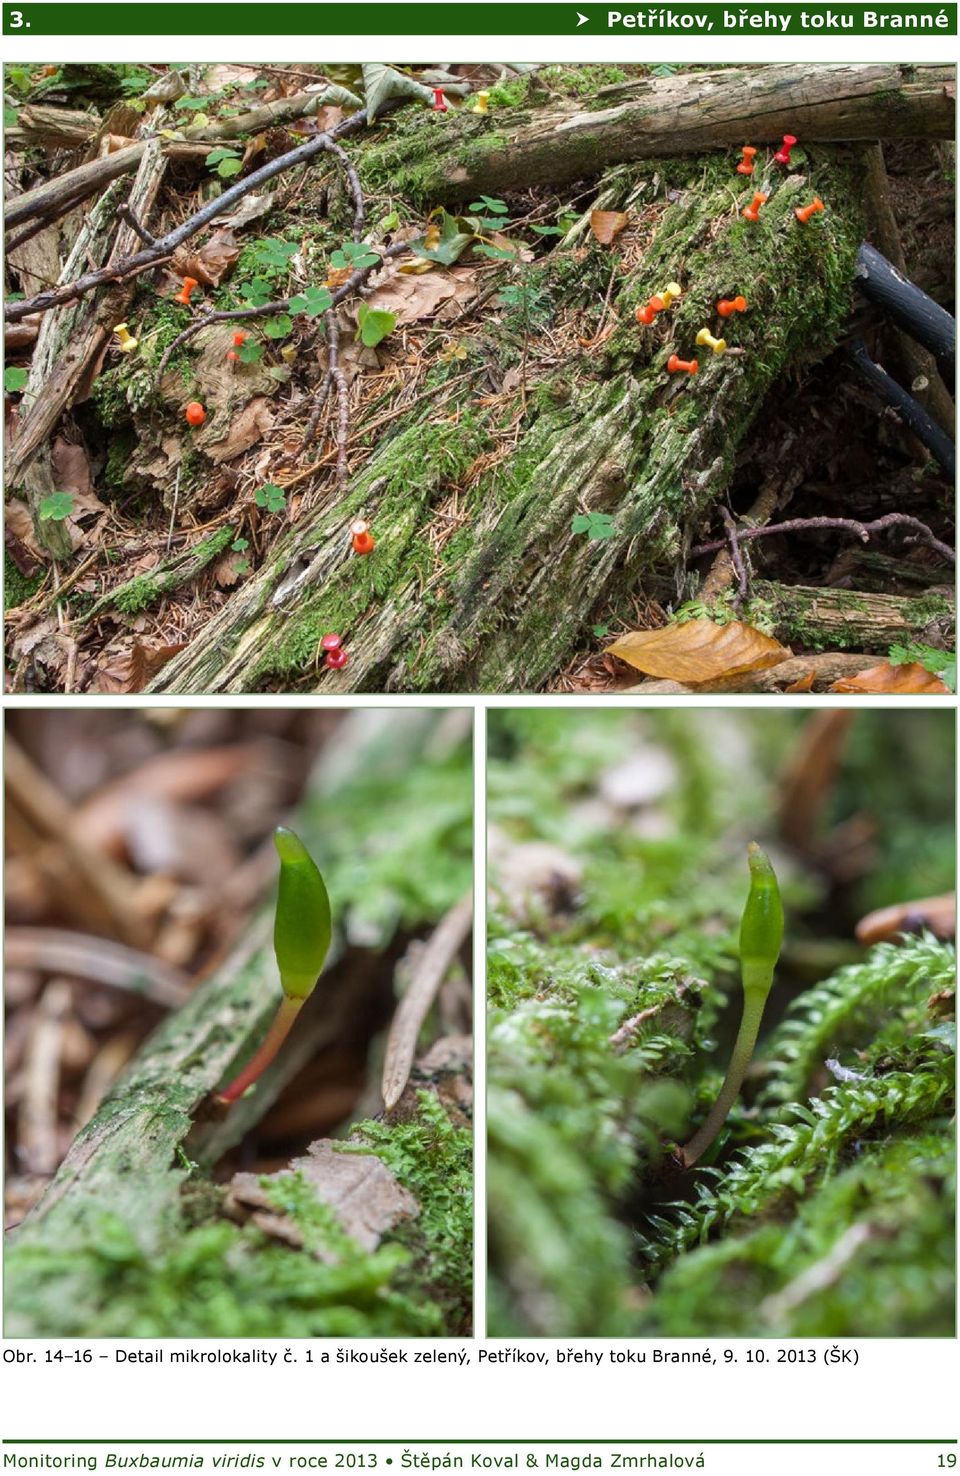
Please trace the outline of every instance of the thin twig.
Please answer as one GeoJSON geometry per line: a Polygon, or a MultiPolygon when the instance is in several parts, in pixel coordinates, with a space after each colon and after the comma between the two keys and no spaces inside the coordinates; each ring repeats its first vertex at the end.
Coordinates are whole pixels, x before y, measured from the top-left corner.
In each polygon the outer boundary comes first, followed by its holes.
{"type": "Polygon", "coordinates": [[[171,513],[166,542],[166,553],[169,554],[173,537],[177,510],[179,491],[181,472],[181,464],[178,464],[176,474],[171,513]]]}
{"type": "Polygon", "coordinates": [[[63,928],[11,926],[4,931],[4,957],[7,970],[25,969],[86,979],[102,987],[142,997],[165,1009],[176,1009],[190,997],[190,979],[184,972],[144,952],[109,939],[63,928]]]}
{"type": "Polygon", "coordinates": [[[339,361],[339,331],[336,319],[336,309],[330,309],[325,316],[328,353],[328,377],[336,385],[338,405],[336,478],[338,489],[343,489],[348,479],[348,468],[347,449],[349,438],[349,389],[345,375],[339,361]]]}
{"type": "Polygon", "coordinates": [[[300,446],[296,452],[288,458],[292,461],[298,459],[313,442],[316,434],[323,408],[326,403],[332,384],[332,377],[328,369],[324,376],[304,432],[300,446]]]}
{"type": "Polygon", "coordinates": [[[396,1104],[406,1086],[415,1055],[418,1036],[441,983],[469,933],[472,920],[472,893],[468,893],[444,916],[427,942],[420,947],[411,965],[411,977],[409,986],[398,1006],[390,1026],[386,1047],[381,1082],[381,1092],[388,1111],[396,1104]]]}
{"type": "Polygon", "coordinates": [[[141,222],[129,205],[123,204],[117,207],[117,216],[126,223],[147,246],[154,247],[158,244],[157,238],[151,234],[141,222]]]}
{"type": "Polygon", "coordinates": [[[749,589],[747,572],[739,545],[738,531],[734,518],[726,507],[721,507],[721,514],[727,533],[731,563],[737,576],[738,588],[736,603],[738,609],[742,607],[748,596],[749,589]]]}
{"type": "MultiPolygon", "coordinates": [[[[842,518],[816,517],[789,520],[756,528],[742,528],[737,531],[737,539],[741,542],[782,533],[827,530],[847,531],[853,533],[865,543],[870,541],[871,535],[890,527],[899,526],[913,532],[918,540],[936,551],[946,562],[955,563],[955,551],[936,537],[930,528],[918,519],[906,514],[890,513],[870,522],[842,518]]],[[[698,545],[689,552],[691,558],[712,553],[727,546],[728,539],[721,539],[698,545]]]]}

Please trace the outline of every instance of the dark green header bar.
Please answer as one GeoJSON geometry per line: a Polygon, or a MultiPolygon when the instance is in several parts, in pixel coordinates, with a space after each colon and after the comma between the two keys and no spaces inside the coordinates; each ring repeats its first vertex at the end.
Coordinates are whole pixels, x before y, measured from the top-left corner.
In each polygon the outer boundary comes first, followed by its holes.
{"type": "Polygon", "coordinates": [[[310,37],[354,35],[409,36],[612,36],[780,35],[793,36],[894,34],[899,35],[956,36],[957,3],[934,4],[657,4],[644,7],[542,3],[484,3],[480,0],[430,0],[404,4],[404,0],[344,0],[340,3],[237,4],[211,0],[199,7],[194,3],[57,3],[53,0],[3,6],[3,35],[35,37],[94,35],[116,37],[243,36],[310,37]]]}

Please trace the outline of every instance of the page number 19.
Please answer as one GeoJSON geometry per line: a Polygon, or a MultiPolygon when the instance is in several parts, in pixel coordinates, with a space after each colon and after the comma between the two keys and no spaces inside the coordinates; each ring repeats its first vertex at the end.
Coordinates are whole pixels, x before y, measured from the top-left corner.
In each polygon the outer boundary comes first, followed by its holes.
{"type": "Polygon", "coordinates": [[[941,1469],[952,1469],[956,1467],[957,1463],[957,1458],[956,1454],[951,1453],[947,1454],[941,1454],[938,1459],[938,1467],[941,1469]]]}

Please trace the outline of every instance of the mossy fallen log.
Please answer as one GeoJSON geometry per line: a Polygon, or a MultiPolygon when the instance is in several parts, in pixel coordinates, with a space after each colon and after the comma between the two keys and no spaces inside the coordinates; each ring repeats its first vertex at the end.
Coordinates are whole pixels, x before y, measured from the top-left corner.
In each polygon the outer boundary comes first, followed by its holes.
{"type": "Polygon", "coordinates": [[[939,649],[950,649],[954,638],[955,606],[952,589],[942,588],[906,597],[835,588],[820,589],[756,581],[751,590],[752,597],[769,607],[769,616],[775,636],[788,645],[793,643],[807,650],[846,650],[887,653],[894,644],[917,640],[939,649]]]}
{"type": "MultiPolygon", "coordinates": [[[[328,1225],[334,1257],[318,1261],[265,1236],[254,1225],[239,1229],[229,1222],[209,1169],[252,1128],[317,1050],[335,1045],[360,1017],[387,1023],[392,1005],[392,964],[410,937],[430,928],[465,889],[471,872],[472,798],[467,734],[452,731],[447,714],[412,712],[353,714],[321,759],[296,823],[325,868],[339,923],[329,965],[287,1046],[256,1086],[225,1118],[210,1105],[210,1094],[249,1054],[266,1029],[278,996],[269,914],[255,919],[233,954],[149,1040],[76,1139],[42,1200],[9,1239],[5,1261],[5,1330],[9,1336],[131,1336],[372,1335],[465,1332],[470,1318],[470,1169],[473,1141],[468,1118],[426,1079],[384,1121],[354,1130],[353,1150],[376,1152],[418,1203],[419,1216],[368,1254],[344,1248],[328,1225]],[[384,828],[373,853],[368,844],[369,801],[384,828]],[[410,841],[409,809],[417,812],[419,840],[410,841]],[[355,890],[358,864],[365,878],[362,895],[355,890]],[[400,898],[395,887],[400,875],[410,878],[400,898]],[[350,947],[352,932],[365,941],[350,947]]],[[[291,1216],[316,1254],[324,1253],[322,1209],[290,1192],[275,1208],[291,1216]]]]}
{"type": "Polygon", "coordinates": [[[494,92],[492,114],[434,117],[431,127],[401,132],[372,155],[368,169],[395,190],[422,201],[466,199],[482,190],[493,192],[543,184],[554,186],[590,176],[615,163],[686,154],[746,142],[779,144],[787,132],[804,142],[844,142],[901,137],[953,138],[955,129],[954,70],[951,66],[893,64],[871,65],[772,65],[649,77],[602,88],[592,98],[556,101],[535,75],[494,92]],[[502,100],[513,104],[513,111],[495,105],[502,100]]]}
{"type": "MultiPolygon", "coordinates": [[[[535,690],[559,669],[589,625],[595,605],[628,596],[654,571],[683,593],[685,554],[709,506],[726,493],[741,444],[772,385],[788,364],[794,372],[826,355],[841,335],[849,304],[854,260],[862,236],[861,173],[849,152],[812,148],[801,168],[783,178],[755,224],[741,217],[728,157],[714,154],[617,171],[603,188],[612,206],[629,204],[650,231],[644,251],[621,273],[616,254],[596,243],[556,247],[508,279],[523,303],[537,302],[541,326],[570,321],[570,309],[581,305],[594,315],[607,293],[613,331],[602,343],[582,342],[559,369],[499,397],[479,392],[461,366],[435,365],[426,386],[451,385],[446,401],[417,407],[383,438],[340,502],[322,501],[211,619],[203,637],[165,666],[152,689],[167,692],[248,691],[276,685],[317,685],[323,691],[535,690]],[[728,332],[733,353],[702,358],[696,377],[666,372],[671,352],[692,359],[698,329],[714,323],[717,298],[749,291],[750,310],[728,332]],[[647,328],[635,323],[635,308],[673,278],[684,285],[681,301],[647,328]],[[317,676],[320,636],[340,631],[351,658],[346,669],[317,676]],[[359,514],[376,523],[377,551],[367,560],[350,557],[348,527],[359,514]],[[578,514],[594,512],[611,519],[612,536],[594,540],[571,527],[578,514]],[[803,227],[793,212],[815,192],[830,203],[827,212],[803,227]],[[454,502],[455,526],[438,538],[438,516],[454,502]]],[[[499,381],[522,376],[527,335],[521,307],[467,343],[499,381]]]]}

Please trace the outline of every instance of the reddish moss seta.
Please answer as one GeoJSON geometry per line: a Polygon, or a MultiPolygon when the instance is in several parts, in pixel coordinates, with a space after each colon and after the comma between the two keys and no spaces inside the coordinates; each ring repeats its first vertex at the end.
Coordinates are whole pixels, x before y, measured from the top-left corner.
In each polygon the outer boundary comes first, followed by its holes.
{"type": "Polygon", "coordinates": [[[306,1000],[285,997],[282,1001],[265,1040],[244,1069],[224,1090],[217,1094],[217,1100],[224,1104],[229,1104],[239,1099],[270,1065],[287,1036],[303,1005],[306,1000]]]}

